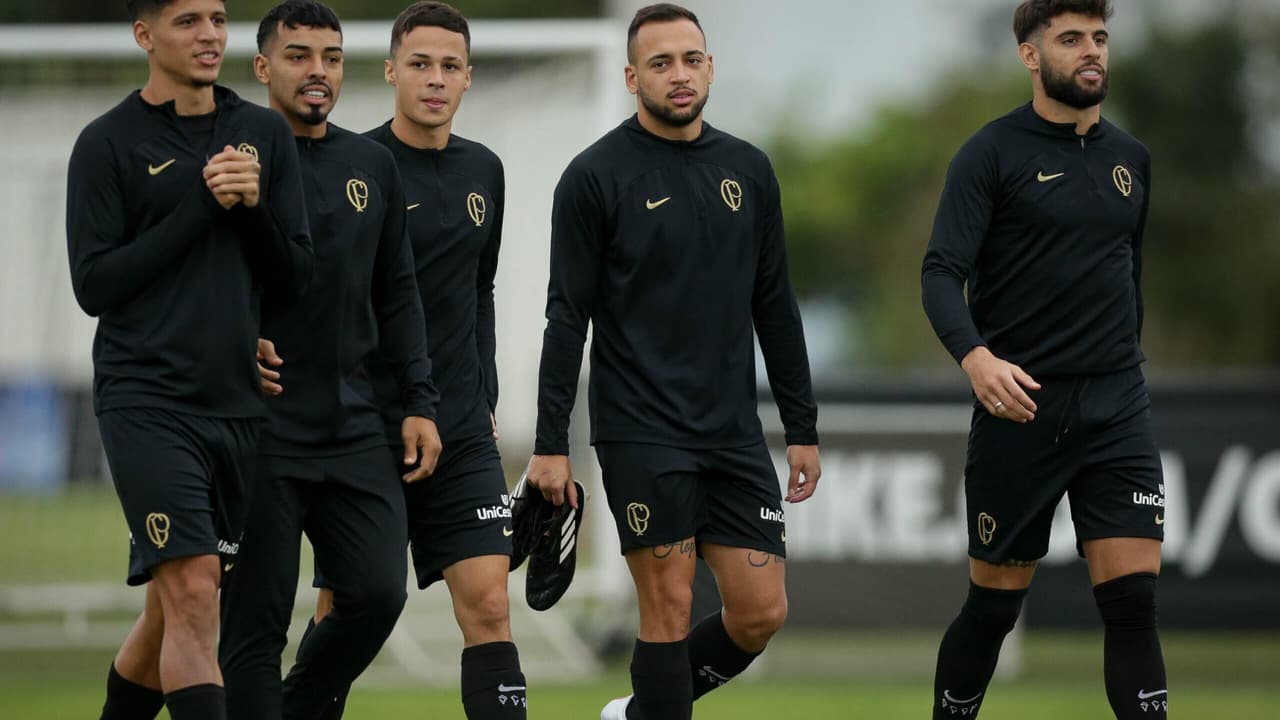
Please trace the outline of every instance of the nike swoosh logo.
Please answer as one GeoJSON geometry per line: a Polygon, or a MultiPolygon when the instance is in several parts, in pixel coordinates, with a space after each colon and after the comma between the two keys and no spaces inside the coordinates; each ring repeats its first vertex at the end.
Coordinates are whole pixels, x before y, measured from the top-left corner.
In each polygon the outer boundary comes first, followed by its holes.
{"type": "Polygon", "coordinates": [[[670,200],[672,198],[669,196],[655,202],[650,200],[646,200],[646,208],[649,210],[653,210],[661,206],[670,200]]]}
{"type": "Polygon", "coordinates": [[[234,567],[234,563],[227,563],[224,568],[224,572],[228,572],[234,567]]]}
{"type": "Polygon", "coordinates": [[[176,158],[173,158],[168,161],[158,166],[148,164],[148,171],[151,176],[158,175],[166,169],[176,161],[176,158]]]}
{"type": "Polygon", "coordinates": [[[1138,695],[1138,699],[1144,700],[1163,694],[1167,694],[1168,690],[1161,690],[1146,692],[1139,690],[1138,695]]]}
{"type": "Polygon", "coordinates": [[[950,695],[949,690],[944,690],[944,698],[951,703],[959,705],[963,705],[972,703],[981,697],[982,693],[977,694],[972,698],[965,700],[960,700],[956,699],[950,695]]]}
{"type": "Polygon", "coordinates": [[[503,684],[499,684],[497,688],[498,691],[504,693],[516,691],[522,691],[526,690],[526,686],[507,686],[503,684]]]}
{"type": "Polygon", "coordinates": [[[410,211],[420,206],[422,204],[420,203],[415,203],[406,207],[406,211],[410,211]]]}
{"type": "Polygon", "coordinates": [[[1162,525],[1164,524],[1164,520],[1163,516],[1158,514],[1155,518],[1155,524],[1158,525],[1162,525]]]}
{"type": "Polygon", "coordinates": [[[1037,180],[1042,183],[1050,181],[1063,176],[1066,172],[1061,172],[1051,175],[1045,175],[1041,170],[1037,175],[1037,180]]]}
{"type": "Polygon", "coordinates": [[[513,535],[513,530],[510,528],[504,527],[502,530],[504,536],[509,537],[513,535]]]}

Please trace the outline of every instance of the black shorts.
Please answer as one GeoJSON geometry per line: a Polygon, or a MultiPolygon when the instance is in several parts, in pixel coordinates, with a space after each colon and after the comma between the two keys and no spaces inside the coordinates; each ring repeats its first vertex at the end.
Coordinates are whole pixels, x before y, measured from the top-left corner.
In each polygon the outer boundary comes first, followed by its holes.
{"type": "Polygon", "coordinates": [[[1141,370],[1136,368],[1105,375],[1042,380],[1042,390],[1028,392],[1038,407],[1035,421],[1022,425],[991,416],[980,404],[975,404],[969,440],[965,477],[966,510],[970,557],[998,564],[1010,560],[1036,561],[1047,553],[1052,517],[1064,493],[1068,497],[1078,545],[1084,541],[1112,537],[1163,538],[1164,488],[1160,459],[1151,426],[1149,397],[1141,370]]]}
{"type": "Polygon", "coordinates": [[[764,440],[750,446],[727,449],[687,449],[654,444],[605,442],[596,445],[606,496],[617,527],[622,552],[673,543],[693,536],[697,541],[763,551],[785,557],[785,522],[779,480],[764,440]]]}
{"type": "MultiPolygon", "coordinates": [[[[434,474],[404,487],[409,521],[409,537],[412,557],[419,588],[425,588],[443,578],[443,570],[461,560],[488,555],[512,555],[510,506],[507,482],[496,443],[489,431],[479,436],[446,442],[434,474]]],[[[397,466],[403,469],[403,447],[392,446],[397,466]]]]}
{"type": "Polygon", "coordinates": [[[106,411],[97,420],[112,479],[130,531],[130,552],[127,584],[140,586],[151,579],[150,569],[165,561],[192,556],[222,554],[224,566],[237,554],[248,508],[254,457],[261,426],[260,419],[209,418],[143,406],[106,411]]]}

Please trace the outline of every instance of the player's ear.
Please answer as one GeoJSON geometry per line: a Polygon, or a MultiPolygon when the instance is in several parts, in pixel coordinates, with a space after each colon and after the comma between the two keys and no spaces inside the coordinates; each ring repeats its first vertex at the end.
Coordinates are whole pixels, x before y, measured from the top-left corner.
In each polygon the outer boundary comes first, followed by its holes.
{"type": "Polygon", "coordinates": [[[1040,50],[1036,45],[1029,41],[1020,44],[1018,48],[1018,56],[1023,65],[1030,71],[1038,71],[1040,68],[1040,50]]]}
{"type": "Polygon", "coordinates": [[[634,95],[638,93],[638,76],[635,66],[628,64],[624,70],[625,82],[629,93],[634,95]]]}
{"type": "Polygon", "coordinates": [[[394,87],[396,84],[396,77],[394,64],[392,59],[384,59],[384,79],[387,84],[394,87]]]}
{"type": "Polygon", "coordinates": [[[465,69],[465,80],[463,90],[465,91],[469,89],[471,85],[472,81],[472,66],[468,65],[465,69]]]}
{"type": "Polygon", "coordinates": [[[714,80],[714,62],[712,54],[707,54],[706,59],[708,70],[708,84],[711,84],[714,80]]]}
{"type": "Polygon", "coordinates": [[[253,59],[253,67],[254,75],[261,84],[266,85],[270,85],[270,75],[268,61],[266,57],[262,54],[258,52],[253,59]]]}
{"type": "Polygon", "coordinates": [[[140,19],[134,22],[132,26],[135,42],[140,48],[149,53],[154,50],[154,44],[148,23],[140,19]]]}

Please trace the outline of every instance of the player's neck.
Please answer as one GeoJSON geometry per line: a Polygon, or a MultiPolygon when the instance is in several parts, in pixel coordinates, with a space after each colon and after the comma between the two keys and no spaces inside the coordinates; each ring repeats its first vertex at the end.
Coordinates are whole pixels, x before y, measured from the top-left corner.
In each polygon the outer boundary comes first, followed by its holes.
{"type": "Polygon", "coordinates": [[[1058,124],[1075,124],[1077,135],[1086,135],[1092,127],[1100,122],[1101,114],[1101,104],[1082,109],[1073,107],[1051,98],[1037,87],[1033,103],[1033,110],[1042,118],[1050,122],[1058,124]]]}
{"type": "Polygon", "coordinates": [[[178,80],[154,68],[141,91],[141,98],[150,104],[157,106],[173,100],[176,114],[182,116],[204,115],[214,112],[216,105],[213,85],[203,86],[195,86],[188,81],[178,80]]]}
{"type": "Polygon", "coordinates": [[[452,124],[451,120],[442,125],[433,127],[422,125],[414,122],[403,114],[397,111],[391,122],[391,130],[394,136],[401,142],[410,147],[421,149],[443,150],[447,147],[450,136],[452,124]]]}
{"type": "Polygon", "coordinates": [[[703,119],[701,113],[691,122],[685,125],[676,126],[663,121],[648,111],[644,106],[640,105],[637,114],[638,121],[643,128],[650,133],[664,139],[674,141],[692,141],[700,137],[703,127],[703,119]]]}

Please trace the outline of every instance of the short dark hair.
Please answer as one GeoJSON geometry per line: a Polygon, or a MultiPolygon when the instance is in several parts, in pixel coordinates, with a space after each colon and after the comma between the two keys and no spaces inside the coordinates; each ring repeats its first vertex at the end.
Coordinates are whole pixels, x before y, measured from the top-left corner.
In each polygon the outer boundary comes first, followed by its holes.
{"type": "Polygon", "coordinates": [[[670,3],[657,3],[639,9],[633,18],[628,29],[627,42],[628,61],[634,63],[633,48],[634,41],[641,27],[647,24],[658,22],[668,22],[680,20],[690,20],[703,34],[705,40],[705,33],[696,15],[690,10],[681,6],[670,3]]]}
{"type": "Polygon", "coordinates": [[[285,0],[268,11],[259,24],[257,35],[257,45],[259,52],[264,52],[267,44],[277,33],[280,23],[291,29],[302,27],[326,29],[342,32],[339,19],[332,9],[315,0],[285,0]]]}
{"type": "Polygon", "coordinates": [[[126,0],[125,5],[131,21],[135,21],[144,15],[151,15],[162,8],[172,3],[175,0],[126,0]]]}
{"type": "Polygon", "coordinates": [[[1111,0],[1026,0],[1017,7],[1014,14],[1013,25],[1014,34],[1019,44],[1026,42],[1034,34],[1048,27],[1052,20],[1062,14],[1074,13],[1106,21],[1110,19],[1114,11],[1111,0]]]}
{"type": "Polygon", "coordinates": [[[421,0],[404,9],[393,23],[390,46],[390,54],[394,56],[406,35],[417,27],[438,27],[463,35],[467,53],[470,54],[471,42],[468,22],[461,12],[449,4],[432,0],[421,0]]]}

